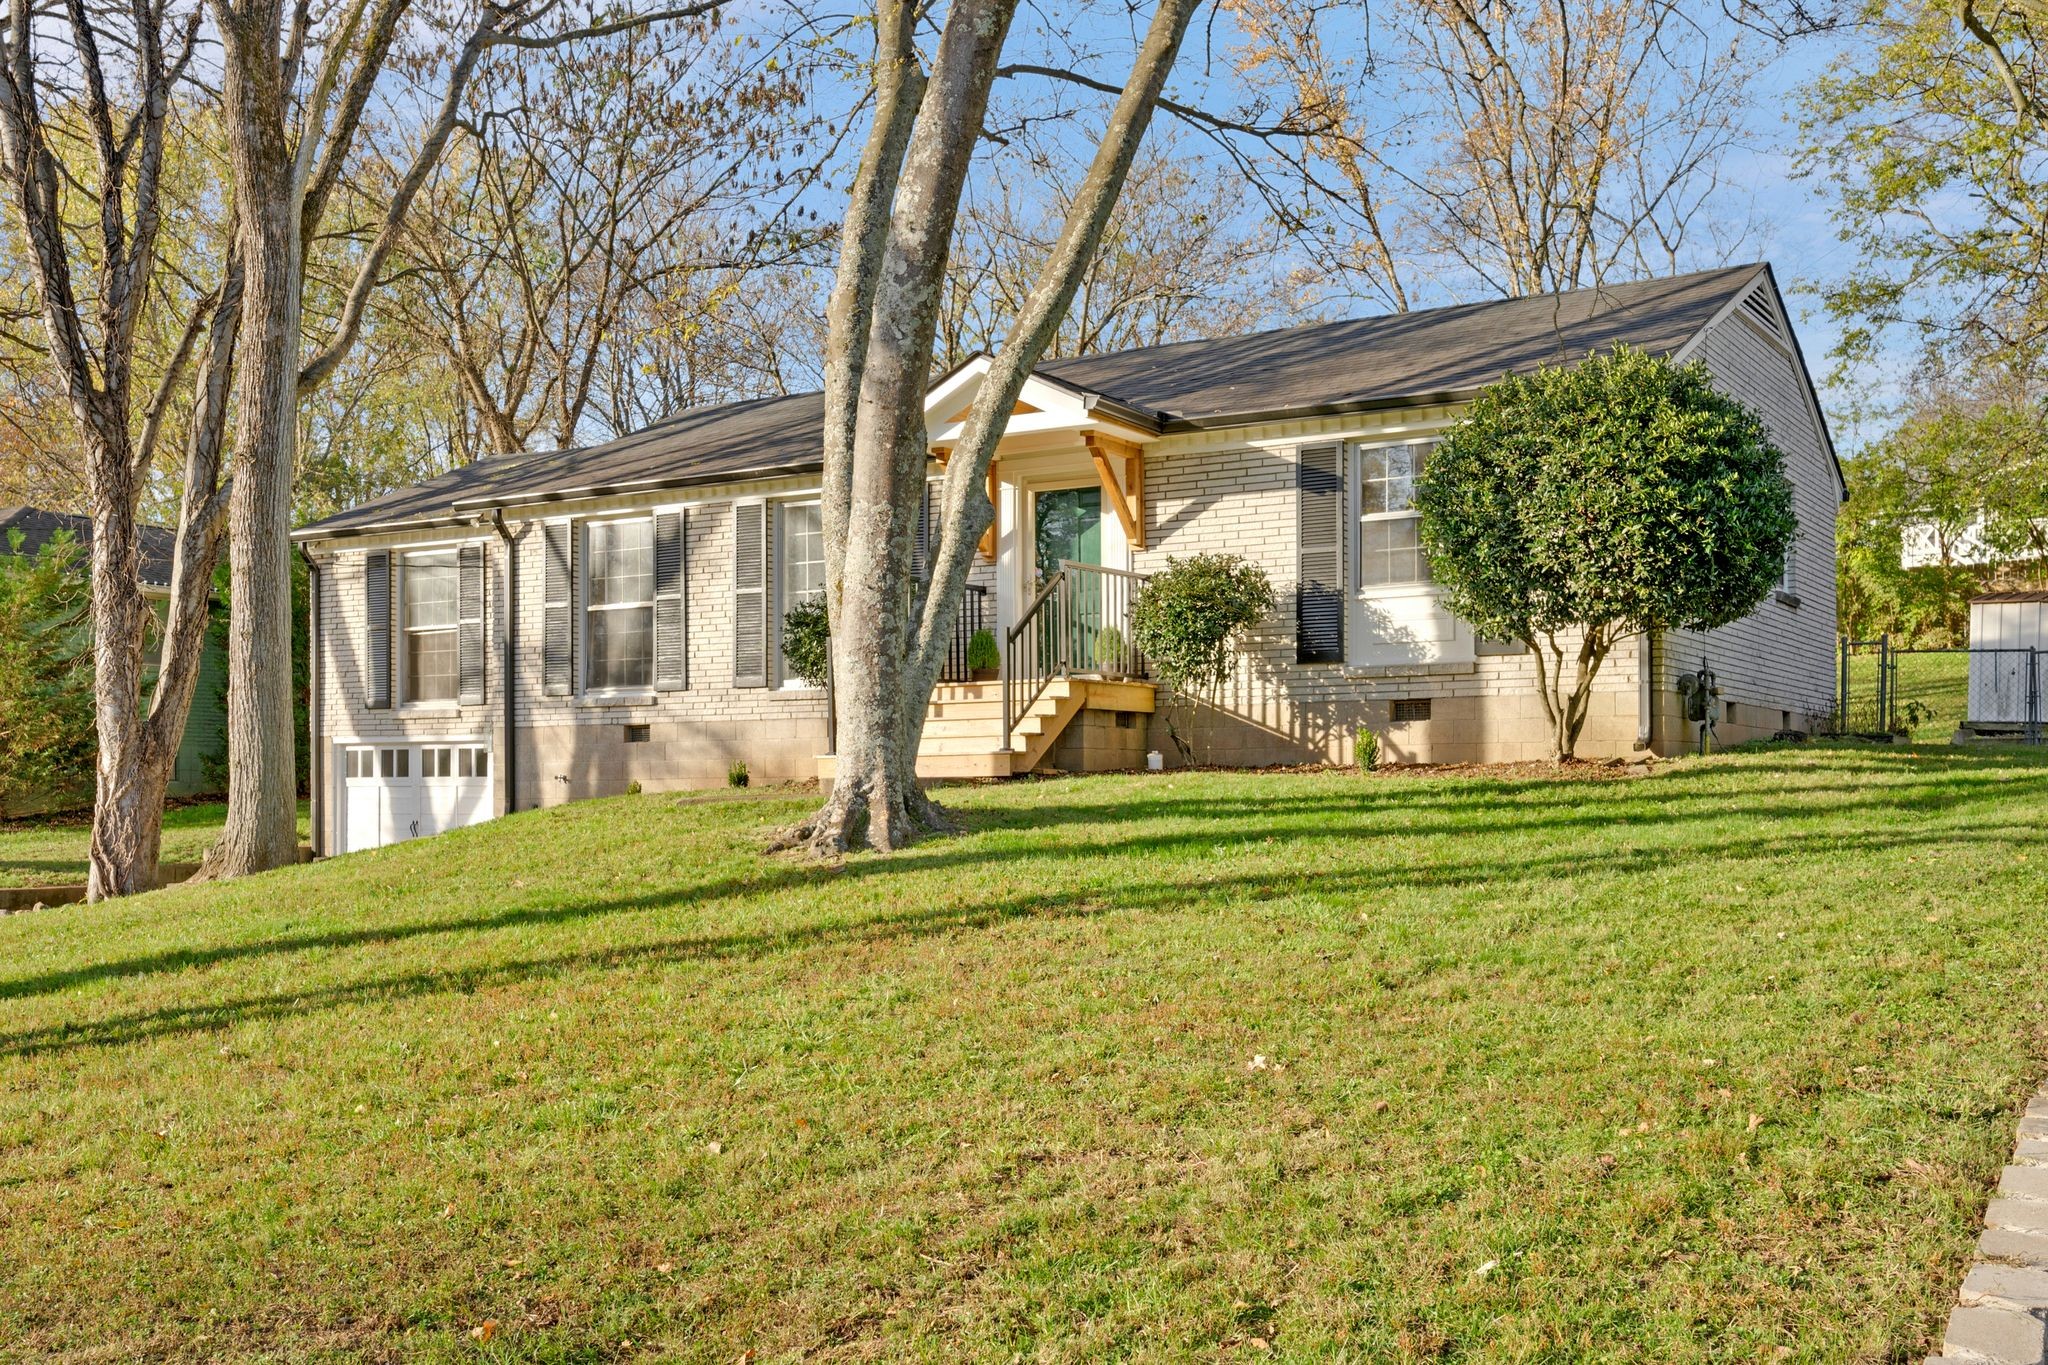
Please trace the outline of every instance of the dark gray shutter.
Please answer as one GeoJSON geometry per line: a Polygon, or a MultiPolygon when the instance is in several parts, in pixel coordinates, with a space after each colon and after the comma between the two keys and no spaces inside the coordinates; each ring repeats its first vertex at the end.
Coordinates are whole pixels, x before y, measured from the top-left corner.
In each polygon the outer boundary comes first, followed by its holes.
{"type": "Polygon", "coordinates": [[[365,555],[366,679],[366,707],[370,709],[389,709],[392,703],[391,634],[392,559],[390,552],[376,551],[365,555]]]}
{"type": "Polygon", "coordinates": [[[477,543],[458,548],[458,702],[462,705],[478,705],[483,702],[485,685],[484,610],[484,548],[477,543]]]}
{"type": "Polygon", "coordinates": [[[768,680],[766,601],[767,559],[765,505],[760,503],[735,504],[733,511],[734,686],[744,688],[766,687],[768,680]]]}
{"type": "Polygon", "coordinates": [[[1297,661],[1304,663],[1342,662],[1344,655],[1344,542],[1345,538],[1344,447],[1333,443],[1302,447],[1297,454],[1297,661]]]}
{"type": "Polygon", "coordinates": [[[673,691],[687,687],[687,650],[683,591],[687,572],[683,513],[669,512],[655,516],[654,553],[655,581],[654,585],[655,681],[656,690],[673,691]]]}
{"type": "Polygon", "coordinates": [[[557,522],[544,526],[543,641],[543,680],[545,695],[567,696],[571,690],[573,622],[573,604],[572,526],[557,522]]]}

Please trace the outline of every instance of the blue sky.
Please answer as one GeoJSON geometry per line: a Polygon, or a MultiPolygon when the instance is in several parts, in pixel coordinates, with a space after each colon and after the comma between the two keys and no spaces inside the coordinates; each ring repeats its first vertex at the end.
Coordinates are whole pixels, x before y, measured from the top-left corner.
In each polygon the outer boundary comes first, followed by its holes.
{"type": "MultiPolygon", "coordinates": [[[[1831,380],[1832,352],[1841,330],[1825,312],[1817,290],[1843,273],[1852,249],[1838,240],[1821,187],[1795,173],[1799,92],[1845,48],[1841,38],[1805,38],[1776,49],[1757,38],[1744,38],[1756,69],[1750,80],[1751,111],[1744,139],[1722,164],[1728,188],[1716,194],[1717,217],[1752,223],[1752,231],[1719,254],[1696,251],[1690,265],[1704,266],[1767,258],[1777,270],[1839,446],[1846,452],[1877,432],[1852,420],[1855,399],[1882,404],[1898,387],[1891,378],[1859,371],[1855,386],[1838,386],[1831,380]]],[[[1048,2],[1022,10],[1007,59],[1059,62],[1101,79],[1119,79],[1127,68],[1138,22],[1150,14],[1110,0],[1059,6],[1056,15],[1048,2]]],[[[1175,75],[1171,92],[1190,103],[1213,109],[1227,108],[1241,96],[1226,56],[1234,36],[1226,14],[1198,21],[1175,75]]],[[[1361,85],[1396,120],[1403,115],[1403,97],[1397,82],[1381,72],[1361,85]]],[[[1033,99],[1072,100],[1069,94],[1008,82],[998,98],[1014,108],[1033,99]]],[[[1720,6],[1703,0],[1697,11],[1701,31],[1721,43],[1737,35],[1720,17],[1720,6]]],[[[1446,277],[1423,303],[1485,296],[1484,287],[1464,288],[1446,277]]],[[[1199,147],[1201,139],[1181,134],[1176,150],[1199,147]]],[[[1369,304],[1343,304],[1339,312],[1376,312],[1369,304]]],[[[1074,144],[1079,155],[1090,149],[1076,132],[1074,144]]]]}

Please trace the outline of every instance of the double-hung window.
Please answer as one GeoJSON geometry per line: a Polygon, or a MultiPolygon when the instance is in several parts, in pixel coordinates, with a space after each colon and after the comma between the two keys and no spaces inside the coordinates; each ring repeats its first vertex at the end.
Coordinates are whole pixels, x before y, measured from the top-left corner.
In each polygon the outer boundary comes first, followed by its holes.
{"type": "Polygon", "coordinates": [[[409,553],[400,558],[402,613],[404,700],[414,703],[452,702],[458,698],[458,556],[454,549],[409,553]]]}
{"type": "Polygon", "coordinates": [[[586,660],[585,687],[591,690],[646,689],[653,685],[654,521],[644,520],[593,523],[586,528],[587,574],[585,625],[586,660]]]}
{"type": "Polygon", "coordinates": [[[1357,541],[1360,586],[1364,588],[1430,583],[1429,565],[1418,539],[1419,513],[1413,508],[1413,499],[1432,441],[1419,441],[1396,445],[1361,448],[1358,452],[1359,527],[1357,541]]]}
{"type": "MultiPolygon", "coordinates": [[[[825,570],[820,503],[783,504],[779,518],[781,543],[777,548],[779,619],[797,605],[822,598],[825,585],[825,570]]],[[[802,686],[785,660],[782,674],[790,686],[802,686]]]]}

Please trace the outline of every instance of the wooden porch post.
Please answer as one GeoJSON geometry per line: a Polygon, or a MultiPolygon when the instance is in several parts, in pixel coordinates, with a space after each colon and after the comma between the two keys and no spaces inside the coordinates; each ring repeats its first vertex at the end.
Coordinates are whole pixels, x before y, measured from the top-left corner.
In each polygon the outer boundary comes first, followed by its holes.
{"type": "Polygon", "coordinates": [[[1142,453],[1125,442],[1093,433],[1085,433],[1083,439],[1094,465],[1105,496],[1111,505],[1131,547],[1140,550],[1146,549],[1144,527],[1142,453]],[[1125,473],[1120,481],[1111,464],[1112,454],[1121,457],[1125,473]]]}
{"type": "Polygon", "coordinates": [[[982,558],[992,561],[996,559],[1000,517],[1000,482],[996,461],[991,461],[987,474],[987,493],[991,506],[992,518],[978,545],[978,552],[982,558]]]}

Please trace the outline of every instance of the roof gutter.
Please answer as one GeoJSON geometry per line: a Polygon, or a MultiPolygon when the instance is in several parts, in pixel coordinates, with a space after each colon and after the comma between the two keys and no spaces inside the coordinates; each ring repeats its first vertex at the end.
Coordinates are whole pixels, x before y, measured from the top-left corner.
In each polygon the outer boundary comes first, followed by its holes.
{"type": "Polygon", "coordinates": [[[1436,406],[1468,402],[1488,386],[1482,384],[1464,388],[1378,398],[1341,401],[1239,413],[1231,412],[1199,417],[1170,417],[1158,424],[1162,435],[1319,417],[1354,415],[1405,407],[1436,406]]]}
{"type": "Polygon", "coordinates": [[[1163,430],[1166,418],[1164,413],[1145,411],[1095,392],[1085,392],[1082,401],[1083,411],[1089,414],[1105,416],[1142,431],[1157,433],[1163,430]]]}
{"type": "Polygon", "coordinates": [[[668,491],[819,472],[823,467],[820,459],[748,469],[689,476],[660,477],[537,491],[516,491],[457,500],[451,504],[457,511],[496,511],[512,507],[535,506],[641,493],[668,491]]]}
{"type": "Polygon", "coordinates": [[[479,519],[473,516],[441,516],[396,520],[349,527],[328,528],[319,523],[293,531],[290,540],[301,545],[324,541],[350,539],[396,531],[415,531],[433,529],[453,529],[474,526],[479,519]]]}

